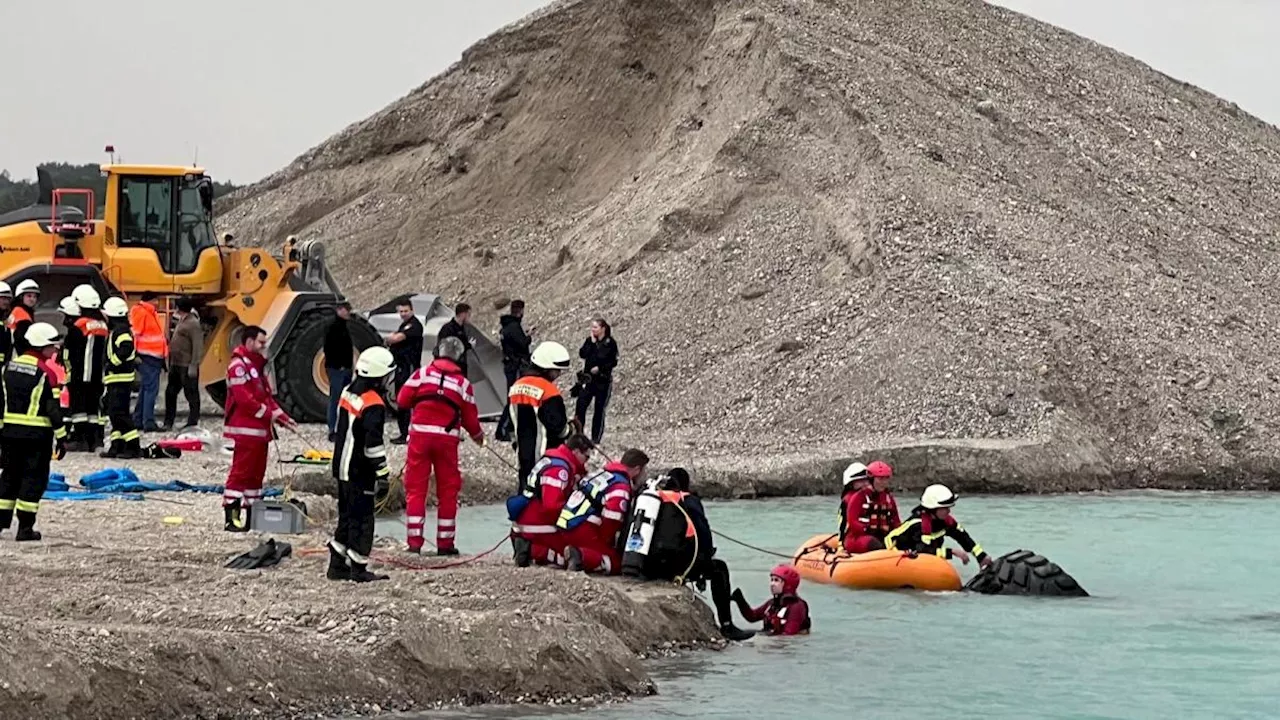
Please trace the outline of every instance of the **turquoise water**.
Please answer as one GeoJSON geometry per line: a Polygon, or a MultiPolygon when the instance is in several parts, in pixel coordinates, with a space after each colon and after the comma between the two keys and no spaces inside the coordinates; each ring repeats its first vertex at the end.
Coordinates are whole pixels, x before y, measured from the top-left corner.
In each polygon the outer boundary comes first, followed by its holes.
{"type": "MultiPolygon", "coordinates": [[[[963,498],[956,515],[980,543],[997,554],[1021,547],[1036,550],[1065,567],[1094,596],[1087,599],[1003,598],[956,593],[862,592],[804,583],[800,591],[810,604],[815,626],[810,637],[758,638],[720,652],[703,652],[655,667],[659,696],[563,716],[618,720],[652,717],[745,718],[895,718],[908,711],[960,718],[1280,718],[1280,573],[1272,567],[1270,520],[1280,512],[1280,497],[1187,493],[1143,493],[1083,496],[963,498]]],[[[835,521],[834,497],[707,504],[715,529],[755,544],[788,552],[835,521]]],[[[720,540],[718,556],[729,562],[734,580],[754,603],[767,594],[767,572],[777,559],[720,540]]],[[[464,552],[486,549],[501,535],[502,508],[482,507],[463,510],[464,552]]],[[[552,713],[534,708],[493,708],[485,711],[417,716],[435,718],[546,718],[552,713]]],[[[964,579],[976,572],[976,563],[960,568],[964,579]]]]}

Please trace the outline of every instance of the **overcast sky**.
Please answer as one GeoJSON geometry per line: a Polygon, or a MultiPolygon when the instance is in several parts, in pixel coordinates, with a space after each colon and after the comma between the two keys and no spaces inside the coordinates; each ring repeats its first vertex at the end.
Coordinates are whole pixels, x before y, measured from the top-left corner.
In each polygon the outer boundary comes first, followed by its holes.
{"type": "MultiPolygon", "coordinates": [[[[375,112],[452,64],[473,41],[545,4],[546,0],[225,0],[212,3],[169,0],[61,0],[50,5],[29,0],[0,0],[0,45],[7,71],[0,74],[0,166],[16,177],[33,177],[36,163],[46,161],[92,162],[104,160],[103,145],[113,143],[126,161],[190,163],[198,145],[200,162],[218,179],[245,183],[266,175],[345,126],[375,112]]],[[[1280,27],[1280,0],[998,0],[1000,4],[1056,24],[1138,57],[1168,74],[1209,89],[1271,122],[1280,122],[1279,46],[1271,43],[1267,29],[1280,27]]]]}

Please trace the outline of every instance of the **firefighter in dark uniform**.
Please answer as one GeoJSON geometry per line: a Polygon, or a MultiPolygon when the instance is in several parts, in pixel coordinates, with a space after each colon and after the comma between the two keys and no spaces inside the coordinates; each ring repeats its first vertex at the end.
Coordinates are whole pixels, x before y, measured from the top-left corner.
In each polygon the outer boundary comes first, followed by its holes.
{"type": "Polygon", "coordinates": [[[370,572],[367,568],[374,538],[377,485],[390,477],[383,435],[390,383],[395,367],[395,358],[387,348],[375,346],[362,351],[355,365],[356,378],[343,392],[339,404],[340,411],[336,428],[337,437],[333,456],[332,473],[338,484],[338,520],[334,535],[329,543],[330,561],[326,576],[331,580],[348,580],[359,582],[386,580],[388,576],[370,572]]]}
{"type": "Polygon", "coordinates": [[[93,287],[86,283],[73,288],[72,297],[80,310],[80,316],[68,330],[65,345],[69,367],[67,379],[71,402],[71,433],[68,440],[68,450],[72,452],[91,452],[103,445],[105,420],[101,417],[100,403],[103,393],[103,379],[106,343],[109,333],[106,321],[101,312],[101,297],[93,287]]]}
{"type": "Polygon", "coordinates": [[[993,563],[991,558],[957,521],[951,511],[959,497],[944,485],[935,484],[927,487],[922,494],[920,505],[914,508],[909,519],[890,533],[884,540],[888,549],[901,551],[911,554],[934,554],[948,560],[956,556],[967,566],[971,552],[984,569],[993,563]],[[946,549],[943,544],[948,536],[961,546],[961,550],[946,549]]]}
{"type": "Polygon", "coordinates": [[[105,458],[136,459],[140,456],[140,433],[133,424],[130,406],[132,385],[136,377],[137,356],[128,315],[129,309],[125,299],[118,297],[110,297],[103,304],[102,310],[109,322],[109,335],[106,346],[106,367],[103,377],[104,399],[111,427],[110,446],[99,455],[105,458]]]}
{"type": "Polygon", "coordinates": [[[65,457],[65,432],[58,403],[54,396],[52,371],[44,362],[57,354],[58,331],[48,323],[34,323],[26,329],[26,351],[6,364],[3,374],[4,400],[3,425],[0,429],[0,532],[8,528],[16,514],[18,524],[15,541],[39,541],[42,534],[34,529],[40,502],[48,484],[51,459],[65,457]]]}
{"type": "Polygon", "coordinates": [[[559,343],[547,341],[539,344],[531,355],[531,368],[508,389],[508,410],[517,457],[518,471],[517,483],[522,484],[537,461],[550,449],[560,446],[570,435],[574,428],[569,417],[564,399],[555,383],[559,376],[570,367],[570,358],[567,350],[559,343]]]}

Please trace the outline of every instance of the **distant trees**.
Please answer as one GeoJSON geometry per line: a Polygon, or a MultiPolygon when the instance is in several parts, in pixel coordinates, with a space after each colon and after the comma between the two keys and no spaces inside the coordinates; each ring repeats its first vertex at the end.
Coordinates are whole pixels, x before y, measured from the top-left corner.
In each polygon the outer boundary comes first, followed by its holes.
{"type": "MultiPolygon", "coordinates": [[[[100,166],[96,164],[45,163],[39,166],[48,172],[55,188],[85,188],[94,191],[96,203],[101,207],[104,202],[105,186],[106,182],[100,171],[100,166]]],[[[34,204],[38,197],[38,186],[35,180],[13,180],[8,170],[0,170],[0,214],[34,204]]],[[[226,195],[239,187],[230,183],[214,182],[215,197],[226,195]]]]}

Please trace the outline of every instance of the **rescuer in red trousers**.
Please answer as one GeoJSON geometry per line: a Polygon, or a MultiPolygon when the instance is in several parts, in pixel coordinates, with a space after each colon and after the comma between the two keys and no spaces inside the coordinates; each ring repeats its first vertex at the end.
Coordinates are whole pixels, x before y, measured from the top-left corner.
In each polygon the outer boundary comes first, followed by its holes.
{"type": "Polygon", "coordinates": [[[260,498],[267,466],[269,445],[272,439],[272,423],[279,423],[293,428],[297,424],[277,405],[265,374],[266,358],[263,354],[267,342],[265,329],[247,325],[228,365],[224,437],[234,442],[233,458],[223,494],[225,531],[248,532],[251,506],[260,498]]]}
{"type": "Polygon", "coordinates": [[[621,568],[621,561],[618,536],[626,520],[633,491],[643,485],[649,459],[643,451],[633,448],[625,451],[618,462],[609,464],[582,480],[569,498],[556,523],[559,532],[534,545],[533,553],[535,558],[544,553],[549,557],[554,553],[557,562],[569,570],[618,574],[621,568]]]}
{"type": "MultiPolygon", "coordinates": [[[[557,532],[556,523],[570,493],[575,489],[586,472],[586,463],[593,445],[583,435],[572,435],[563,444],[547,451],[521,484],[520,492],[507,500],[509,517],[513,520],[512,537],[515,565],[526,568],[533,560],[533,544],[548,536],[557,532]]],[[[545,549],[537,559],[539,565],[551,562],[545,549]]]]}
{"type": "Polygon", "coordinates": [[[416,371],[398,391],[397,408],[411,412],[405,482],[408,544],[410,552],[421,553],[429,479],[433,468],[437,482],[438,516],[436,542],[438,555],[459,555],[456,545],[456,517],[462,480],[457,453],[463,429],[477,445],[484,445],[484,439],[472,386],[457,364],[465,351],[463,343],[454,336],[440,341],[435,350],[436,359],[429,365],[416,371]]]}
{"type": "Polygon", "coordinates": [[[840,509],[840,536],[843,547],[849,553],[861,553],[885,549],[885,537],[901,524],[896,502],[886,486],[892,475],[892,467],[881,461],[876,461],[865,467],[860,463],[853,463],[844,471],[845,488],[840,509]]]}

